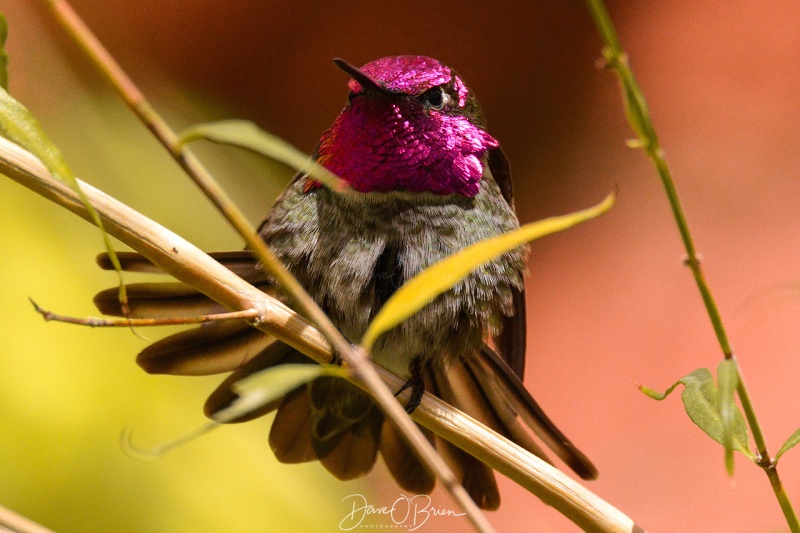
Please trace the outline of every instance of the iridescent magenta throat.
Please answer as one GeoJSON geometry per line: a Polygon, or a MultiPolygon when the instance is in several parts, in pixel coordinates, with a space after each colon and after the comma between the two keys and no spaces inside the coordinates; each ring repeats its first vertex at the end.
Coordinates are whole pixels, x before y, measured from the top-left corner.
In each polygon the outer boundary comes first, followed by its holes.
{"type": "MultiPolygon", "coordinates": [[[[443,195],[455,193],[470,197],[478,193],[483,172],[482,157],[487,150],[498,146],[498,142],[463,116],[424,108],[421,102],[413,96],[452,80],[451,70],[435,60],[418,56],[396,56],[375,61],[364,66],[361,70],[393,92],[404,93],[399,95],[367,94],[353,99],[351,105],[344,110],[321,139],[318,161],[362,192],[405,190],[416,192],[427,191],[443,195]]],[[[454,82],[458,97],[457,105],[463,106],[468,92],[457,76],[454,82]]],[[[350,86],[355,94],[363,91],[358,83],[351,79],[350,86]]]]}

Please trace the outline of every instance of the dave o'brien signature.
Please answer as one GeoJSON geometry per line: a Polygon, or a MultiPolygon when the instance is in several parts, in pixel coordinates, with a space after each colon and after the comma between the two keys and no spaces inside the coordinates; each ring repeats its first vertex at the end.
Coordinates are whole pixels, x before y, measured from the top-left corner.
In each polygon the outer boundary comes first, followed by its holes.
{"type": "Polygon", "coordinates": [[[379,506],[369,504],[366,498],[360,494],[352,494],[342,499],[352,502],[352,510],[342,520],[339,524],[340,530],[348,531],[360,526],[367,516],[376,515],[388,516],[394,524],[403,525],[410,531],[414,531],[423,525],[433,516],[462,516],[466,513],[461,513],[451,510],[437,507],[433,505],[429,495],[416,495],[412,497],[401,495],[389,505],[379,506]]]}

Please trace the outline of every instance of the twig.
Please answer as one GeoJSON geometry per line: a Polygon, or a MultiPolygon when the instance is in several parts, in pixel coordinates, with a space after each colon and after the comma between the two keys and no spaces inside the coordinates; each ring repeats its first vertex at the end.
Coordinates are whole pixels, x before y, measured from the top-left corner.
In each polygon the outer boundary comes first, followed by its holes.
{"type": "Polygon", "coordinates": [[[768,453],[766,441],[745,383],[741,369],[732,350],[715,300],[707,283],[684,212],[655,130],[645,98],[629,66],[627,56],[622,49],[615,29],[602,0],[587,0],[587,5],[605,45],[603,54],[607,67],[616,71],[620,81],[628,120],[637,135],[637,147],[641,147],[654,164],[666,193],[687,255],[685,263],[691,270],[724,357],[735,361],[739,377],[737,392],[760,458],[757,463],[765,470],[791,530],[795,533],[800,533],[800,521],[791,505],[779,478],[775,463],[768,453]]]}
{"type": "Polygon", "coordinates": [[[155,318],[112,318],[90,317],[77,317],[60,314],[47,310],[38,305],[33,299],[29,298],[36,311],[41,314],[45,321],[54,321],[92,327],[142,327],[176,325],[185,325],[243,319],[256,321],[260,320],[260,311],[255,309],[239,311],[187,317],[155,318]]]}
{"type": "MultiPolygon", "coordinates": [[[[247,283],[187,241],[102,192],[84,183],[84,190],[106,224],[109,233],[134,249],[167,273],[198,290],[230,309],[259,309],[264,319],[255,327],[271,334],[322,364],[331,361],[330,345],[314,327],[284,305],[247,283]]],[[[563,473],[426,392],[419,408],[412,415],[414,420],[518,483],[549,504],[586,531],[601,532],[643,532],[631,519],[563,473]]],[[[37,193],[88,220],[87,212],[73,191],[52,177],[38,159],[12,143],[0,137],[0,172],[37,193]]],[[[404,381],[385,370],[375,367],[385,384],[397,391],[404,381]]]]}

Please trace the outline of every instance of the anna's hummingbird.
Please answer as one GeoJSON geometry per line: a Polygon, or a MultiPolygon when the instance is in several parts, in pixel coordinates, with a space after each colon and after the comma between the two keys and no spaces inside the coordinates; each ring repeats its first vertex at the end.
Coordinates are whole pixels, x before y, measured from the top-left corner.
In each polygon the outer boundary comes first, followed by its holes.
{"type": "MultiPolygon", "coordinates": [[[[497,140],[487,133],[477,100],[456,72],[431,57],[395,56],[375,60],[358,69],[338,59],[335,64],[351,76],[349,102],[322,137],[314,158],[352,186],[348,195],[331,191],[303,175],[296,176],[271,209],[258,232],[348,339],[358,341],[379,309],[399,286],[432,264],[476,242],[517,228],[509,166],[497,140]]],[[[408,379],[417,397],[425,388],[543,458],[542,451],[521,424],[520,419],[584,479],[596,477],[595,467],[553,424],[523,387],[525,348],[524,249],[517,249],[481,267],[409,319],[380,338],[371,355],[377,363],[408,379]]],[[[268,439],[279,461],[291,463],[317,459],[339,479],[352,479],[369,473],[379,452],[399,484],[413,493],[429,493],[435,477],[417,459],[367,394],[344,380],[324,376],[294,391],[264,411],[278,410],[268,439]]],[[[210,397],[205,410],[212,413],[228,404],[234,396],[229,385],[244,376],[268,366],[303,359],[295,350],[242,323],[216,323],[169,337],[143,350],[138,362],[150,372],[192,373],[192,360],[216,360],[215,371],[235,371],[210,397]]],[[[433,434],[426,432],[481,508],[497,508],[500,499],[491,469],[433,434]]],[[[132,309],[144,304],[147,314],[175,315],[176,296],[195,303],[199,298],[188,290],[176,294],[174,284],[160,291],[149,284],[143,292],[131,286],[132,309]]],[[[243,277],[272,291],[275,287],[252,259],[224,253],[218,257],[243,277]]],[[[115,314],[116,289],[102,293],[95,299],[101,311],[115,314]]],[[[191,306],[194,311],[215,312],[204,304],[191,306]]]]}

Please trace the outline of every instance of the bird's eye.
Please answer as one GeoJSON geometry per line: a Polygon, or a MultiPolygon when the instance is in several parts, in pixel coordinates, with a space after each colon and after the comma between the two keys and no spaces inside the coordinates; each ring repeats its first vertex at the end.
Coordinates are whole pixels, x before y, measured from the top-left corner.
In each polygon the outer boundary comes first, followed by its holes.
{"type": "Polygon", "coordinates": [[[448,96],[443,91],[441,87],[435,87],[423,94],[423,102],[429,107],[436,110],[441,110],[448,99],[448,96]]]}

